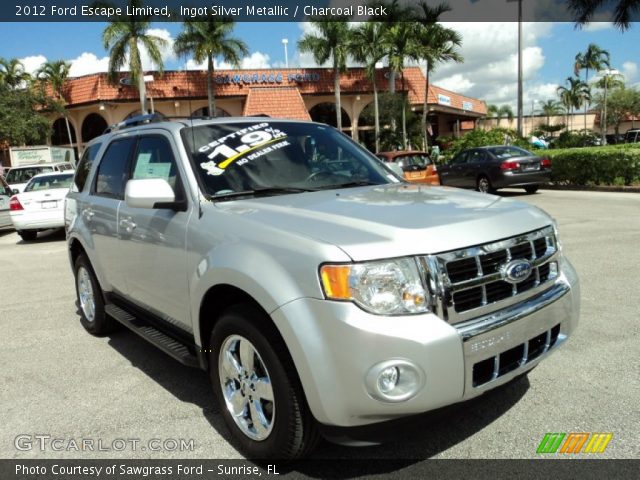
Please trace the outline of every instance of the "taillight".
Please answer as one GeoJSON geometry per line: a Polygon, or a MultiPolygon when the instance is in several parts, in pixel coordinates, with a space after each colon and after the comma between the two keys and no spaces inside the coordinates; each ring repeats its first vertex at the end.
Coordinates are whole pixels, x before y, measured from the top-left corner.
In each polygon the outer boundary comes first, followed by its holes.
{"type": "Polygon", "coordinates": [[[543,158],[541,161],[541,167],[544,168],[550,168],[551,166],[551,162],[549,158],[543,158]]]}
{"type": "Polygon", "coordinates": [[[17,196],[14,196],[10,198],[9,207],[10,205],[10,211],[15,211],[24,210],[24,209],[17,196]]]}
{"type": "Polygon", "coordinates": [[[437,166],[434,164],[432,167],[432,171],[433,173],[437,173],[437,166]]]}
{"type": "Polygon", "coordinates": [[[503,161],[500,166],[501,170],[514,170],[519,168],[520,166],[518,162],[514,161],[503,161]]]}

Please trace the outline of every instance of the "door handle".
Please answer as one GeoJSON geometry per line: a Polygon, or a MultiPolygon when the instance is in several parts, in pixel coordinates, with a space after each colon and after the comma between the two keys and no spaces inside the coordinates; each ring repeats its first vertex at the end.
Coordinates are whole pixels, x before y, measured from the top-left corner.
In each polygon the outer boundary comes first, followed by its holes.
{"type": "Polygon", "coordinates": [[[95,214],[95,212],[93,212],[91,208],[87,208],[82,211],[83,215],[86,220],[89,221],[92,219],[95,214]]]}
{"type": "Polygon", "coordinates": [[[124,218],[120,220],[120,226],[124,228],[129,233],[133,231],[136,227],[137,226],[135,222],[130,218],[124,218]]]}

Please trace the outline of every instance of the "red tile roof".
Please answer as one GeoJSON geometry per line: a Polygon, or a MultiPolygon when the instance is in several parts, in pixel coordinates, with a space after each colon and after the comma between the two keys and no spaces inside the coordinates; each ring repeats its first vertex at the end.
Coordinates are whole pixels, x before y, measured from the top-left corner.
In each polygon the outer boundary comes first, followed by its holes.
{"type": "MultiPolygon", "coordinates": [[[[334,93],[333,70],[324,68],[305,69],[217,70],[214,74],[214,88],[217,97],[244,97],[257,87],[297,87],[300,95],[329,95],[334,93]]],[[[100,73],[71,79],[67,82],[64,94],[69,106],[106,101],[132,101],[138,98],[137,90],[133,86],[113,85],[108,82],[106,74],[100,73]]],[[[154,81],[147,84],[148,94],[157,99],[207,98],[207,73],[203,71],[168,71],[162,76],[154,72],[154,81]]],[[[451,100],[446,106],[465,111],[464,101],[477,113],[486,114],[486,106],[483,101],[458,94],[430,84],[428,99],[430,104],[444,104],[438,101],[440,93],[451,100]]],[[[343,93],[370,93],[374,89],[363,68],[352,68],[341,75],[340,84],[343,93]]],[[[404,86],[408,92],[410,104],[423,104],[425,79],[419,67],[409,67],[404,70],[404,86]]],[[[375,73],[379,91],[388,90],[388,69],[381,69],[375,73]]],[[[401,75],[396,78],[397,91],[402,89],[401,75]]],[[[122,73],[119,78],[125,78],[128,74],[122,73]]]]}
{"type": "Polygon", "coordinates": [[[311,120],[310,116],[307,110],[298,88],[294,87],[260,87],[256,88],[250,88],[244,107],[243,116],[251,116],[263,114],[276,118],[283,118],[301,120],[311,120]]]}

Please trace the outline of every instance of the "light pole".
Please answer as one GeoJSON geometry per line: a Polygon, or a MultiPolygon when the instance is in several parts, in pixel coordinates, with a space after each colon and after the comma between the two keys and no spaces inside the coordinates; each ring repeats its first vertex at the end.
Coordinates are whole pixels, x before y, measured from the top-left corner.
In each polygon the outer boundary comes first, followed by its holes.
{"type": "Polygon", "coordinates": [[[287,69],[289,67],[288,62],[288,52],[287,50],[288,40],[287,38],[283,38],[282,41],[282,43],[284,47],[285,61],[285,65],[287,69]]]}
{"type": "Polygon", "coordinates": [[[523,74],[522,69],[522,0],[505,0],[509,3],[518,1],[518,71],[517,116],[517,131],[520,136],[522,136],[523,105],[523,89],[522,78],[523,74]]]}

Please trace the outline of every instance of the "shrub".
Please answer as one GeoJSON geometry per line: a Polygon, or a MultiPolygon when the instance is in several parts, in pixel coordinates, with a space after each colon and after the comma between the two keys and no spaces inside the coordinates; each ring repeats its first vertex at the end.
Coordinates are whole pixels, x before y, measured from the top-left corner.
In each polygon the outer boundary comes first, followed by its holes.
{"type": "Polygon", "coordinates": [[[545,151],[541,154],[547,156],[552,160],[552,180],[559,183],[577,185],[617,185],[621,184],[630,185],[640,182],[640,145],[613,145],[615,146],[575,148],[545,151]]]}
{"type": "Polygon", "coordinates": [[[517,135],[516,131],[499,127],[488,130],[476,129],[461,136],[461,137],[453,139],[445,138],[439,141],[444,145],[446,142],[446,155],[450,158],[462,151],[469,148],[492,145],[503,145],[507,136],[509,137],[509,143],[527,149],[531,148],[527,140],[517,135]]]}

